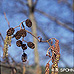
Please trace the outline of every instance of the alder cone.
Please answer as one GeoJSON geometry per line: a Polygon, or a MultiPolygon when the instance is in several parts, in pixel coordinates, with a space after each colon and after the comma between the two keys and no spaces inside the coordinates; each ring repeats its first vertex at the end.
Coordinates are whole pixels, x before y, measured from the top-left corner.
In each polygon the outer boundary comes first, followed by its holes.
{"type": "Polygon", "coordinates": [[[21,35],[20,30],[19,32],[18,30],[14,36],[17,40],[21,38],[21,35]]]}
{"type": "Polygon", "coordinates": [[[23,50],[26,50],[27,48],[26,44],[22,44],[22,46],[21,46],[23,50]]]}
{"type": "Polygon", "coordinates": [[[22,62],[26,62],[27,60],[27,54],[25,53],[23,53],[22,58],[22,62]]]}
{"type": "Polygon", "coordinates": [[[27,44],[29,48],[34,49],[35,48],[35,44],[31,42],[28,42],[27,44]]]}
{"type": "Polygon", "coordinates": [[[14,28],[12,28],[12,27],[8,29],[7,34],[9,36],[13,35],[14,31],[15,31],[14,28]]]}
{"type": "Polygon", "coordinates": [[[15,37],[17,40],[21,38],[22,37],[18,35],[15,37]]]}
{"type": "Polygon", "coordinates": [[[25,37],[27,34],[25,30],[26,29],[21,29],[20,31],[20,35],[23,37],[25,37]]]}
{"type": "Polygon", "coordinates": [[[32,23],[30,19],[27,19],[25,22],[27,27],[31,27],[32,25],[32,23]]]}
{"type": "Polygon", "coordinates": [[[19,39],[16,43],[16,44],[19,48],[22,44],[22,41],[20,40],[19,39]]]}

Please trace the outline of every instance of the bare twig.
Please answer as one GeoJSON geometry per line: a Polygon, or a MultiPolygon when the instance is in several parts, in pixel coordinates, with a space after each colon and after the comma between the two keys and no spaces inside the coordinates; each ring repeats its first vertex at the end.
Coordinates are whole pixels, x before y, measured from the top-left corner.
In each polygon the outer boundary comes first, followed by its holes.
{"type": "Polygon", "coordinates": [[[18,27],[20,27],[20,25],[15,27],[14,28],[14,29],[18,27]]]}
{"type": "Polygon", "coordinates": [[[22,38],[22,42],[23,41],[27,43],[28,42],[23,39],[25,38],[22,38]]]}
{"type": "Polygon", "coordinates": [[[51,38],[47,40],[43,41],[39,40],[38,37],[37,37],[27,30],[24,30],[27,32],[37,39],[39,42],[48,42],[52,39],[56,40],[56,38],[51,38]]]}
{"type": "Polygon", "coordinates": [[[3,43],[4,43],[4,39],[1,33],[0,34],[0,35],[2,39],[3,43]]]}
{"type": "Polygon", "coordinates": [[[20,27],[21,30],[22,28],[23,25],[23,28],[25,28],[23,24],[22,23],[26,21],[22,21],[19,26],[14,27],[14,29],[18,27],[20,27]],[[21,27],[21,25],[22,25],[22,26],[21,27]]]}
{"type": "Polygon", "coordinates": [[[4,11],[4,15],[6,20],[8,24],[9,29],[10,28],[10,24],[6,16],[6,13],[4,11]]]}

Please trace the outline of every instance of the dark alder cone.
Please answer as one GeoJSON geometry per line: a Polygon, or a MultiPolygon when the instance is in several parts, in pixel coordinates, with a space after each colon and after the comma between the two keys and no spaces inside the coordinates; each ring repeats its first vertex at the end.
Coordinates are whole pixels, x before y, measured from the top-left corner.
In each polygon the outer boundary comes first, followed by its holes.
{"type": "Polygon", "coordinates": [[[23,37],[25,37],[27,34],[25,30],[26,29],[21,29],[20,31],[20,35],[23,37]]]}
{"type": "Polygon", "coordinates": [[[21,34],[20,31],[17,31],[15,35],[14,35],[17,40],[21,38],[21,34]]]}
{"type": "Polygon", "coordinates": [[[29,48],[34,49],[35,47],[34,43],[30,42],[27,43],[27,44],[29,48]]]}
{"type": "Polygon", "coordinates": [[[20,35],[20,31],[17,31],[16,33],[16,37],[18,35],[20,35]]]}
{"type": "Polygon", "coordinates": [[[17,40],[21,38],[21,37],[22,36],[18,35],[14,37],[17,39],[17,40]]]}
{"type": "Polygon", "coordinates": [[[23,50],[26,50],[27,48],[26,44],[22,44],[22,46],[21,46],[23,50]]]}
{"type": "Polygon", "coordinates": [[[14,31],[15,31],[14,28],[12,28],[12,27],[8,29],[7,34],[9,36],[13,35],[14,31]]]}
{"type": "Polygon", "coordinates": [[[20,40],[19,39],[16,43],[16,44],[19,48],[22,44],[22,41],[20,40]]]}
{"type": "Polygon", "coordinates": [[[23,53],[22,58],[22,62],[26,62],[27,60],[27,54],[25,53],[23,53]]]}
{"type": "Polygon", "coordinates": [[[32,23],[30,19],[28,19],[25,21],[26,25],[26,26],[31,27],[32,25],[32,23]]]}

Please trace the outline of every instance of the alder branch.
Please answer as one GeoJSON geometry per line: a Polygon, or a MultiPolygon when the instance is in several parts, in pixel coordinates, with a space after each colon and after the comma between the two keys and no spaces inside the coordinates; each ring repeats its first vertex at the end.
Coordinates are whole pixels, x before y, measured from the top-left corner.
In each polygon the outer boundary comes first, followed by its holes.
{"type": "Polygon", "coordinates": [[[58,20],[54,17],[50,15],[49,15],[46,13],[40,10],[36,9],[36,11],[42,14],[50,19],[55,22],[59,25],[64,27],[72,32],[74,32],[74,30],[68,26],[64,23],[62,23],[62,22],[58,20]]]}
{"type": "MultiPolygon", "coordinates": [[[[37,28],[42,34],[46,40],[50,38],[50,37],[45,34],[41,28],[37,25],[37,28]]],[[[70,46],[67,45],[69,44],[61,43],[60,43],[62,47],[64,46],[68,49],[69,49],[67,52],[66,50],[67,53],[72,51],[69,51],[71,50],[70,46]]],[[[68,42],[71,44],[73,43],[68,42]]]]}
{"type": "Polygon", "coordinates": [[[37,37],[27,30],[24,30],[27,32],[37,39],[39,42],[48,42],[52,39],[57,40],[56,38],[51,38],[47,40],[43,41],[39,39],[37,38],[39,37],[37,37]]]}
{"type": "MultiPolygon", "coordinates": [[[[43,39],[39,36],[37,37],[33,34],[27,30],[25,30],[27,32],[37,39],[39,42],[45,42],[49,43],[48,42],[53,39],[56,40],[58,39],[55,38],[51,38],[47,40],[43,41],[41,40],[43,39]],[[39,38],[41,39],[38,39],[39,38]]],[[[24,30],[25,28],[26,27],[21,23],[25,22],[26,21],[22,21],[19,26],[14,27],[14,29],[18,27],[20,27],[21,30],[22,28],[23,25],[24,30]],[[20,25],[22,24],[22,26],[20,25]]],[[[24,39],[21,40],[24,41],[24,39]]],[[[27,42],[26,40],[25,42],[27,42]]]]}
{"type": "MultiPolygon", "coordinates": [[[[27,30],[25,30],[27,32],[37,39],[39,42],[46,42],[47,42],[50,46],[49,41],[53,39],[56,40],[58,39],[55,38],[51,38],[47,40],[43,41],[41,40],[43,39],[39,36],[37,37],[33,34],[27,30]],[[38,39],[39,38],[41,39],[38,39]]],[[[25,22],[26,21],[22,21],[19,26],[14,27],[14,29],[18,27],[20,27],[21,30],[22,28],[23,25],[24,30],[25,28],[26,27],[21,23],[25,22]],[[20,25],[22,24],[22,26],[20,25]]],[[[22,41],[28,42],[26,41],[25,41],[22,37],[22,41]]]]}

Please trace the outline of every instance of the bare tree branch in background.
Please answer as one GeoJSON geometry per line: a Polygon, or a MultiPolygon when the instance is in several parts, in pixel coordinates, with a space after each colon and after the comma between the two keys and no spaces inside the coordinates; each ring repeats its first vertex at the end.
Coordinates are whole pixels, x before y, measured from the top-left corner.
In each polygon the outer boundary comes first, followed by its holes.
{"type": "Polygon", "coordinates": [[[0,32],[0,36],[4,44],[4,39],[1,33],[0,32]]]}
{"type": "Polygon", "coordinates": [[[6,68],[11,69],[11,74],[16,74],[17,70],[21,71],[20,72],[20,74],[22,74],[22,72],[20,68],[14,65],[12,67],[12,65],[0,63],[0,66],[6,68]]]}
{"type": "Polygon", "coordinates": [[[33,4],[35,8],[38,2],[38,0],[35,0],[35,1],[33,4]]]}
{"type": "Polygon", "coordinates": [[[36,9],[36,11],[42,14],[50,19],[55,22],[59,25],[65,27],[66,28],[72,32],[74,32],[74,30],[68,26],[64,23],[63,23],[55,18],[55,17],[52,16],[47,14],[44,12],[40,10],[36,9]]]}
{"type": "Polygon", "coordinates": [[[58,0],[59,3],[62,2],[66,4],[67,4],[67,6],[71,9],[72,9],[72,5],[67,1],[69,0],[58,0]]]}

